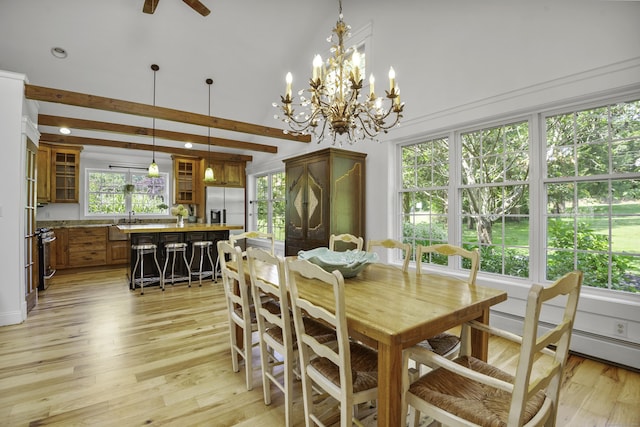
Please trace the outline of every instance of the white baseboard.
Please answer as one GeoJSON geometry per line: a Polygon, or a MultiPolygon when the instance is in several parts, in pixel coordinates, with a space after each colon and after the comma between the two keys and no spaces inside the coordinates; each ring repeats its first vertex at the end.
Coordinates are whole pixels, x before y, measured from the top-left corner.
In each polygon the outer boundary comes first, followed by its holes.
{"type": "MultiPolygon", "coordinates": [[[[0,326],[5,326],[23,323],[24,319],[21,311],[11,311],[9,312],[0,313],[0,326]]],[[[24,311],[26,314],[26,302],[22,305],[24,305],[24,311]]]]}

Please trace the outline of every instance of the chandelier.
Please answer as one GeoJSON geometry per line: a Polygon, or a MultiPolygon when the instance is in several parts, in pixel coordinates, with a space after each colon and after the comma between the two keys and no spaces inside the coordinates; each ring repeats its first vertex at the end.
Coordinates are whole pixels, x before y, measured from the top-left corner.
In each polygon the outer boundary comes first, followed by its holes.
{"type": "Polygon", "coordinates": [[[339,0],[339,18],[327,41],[332,44],[331,51],[333,55],[324,64],[320,55],[314,57],[308,97],[304,96],[304,90],[298,91],[299,103],[292,96],[292,75],[289,71],[286,76],[286,93],[281,98],[281,104],[273,103],[273,106],[279,109],[282,115],[274,115],[292,129],[283,132],[299,135],[313,133],[317,138],[318,143],[324,140],[326,135],[330,135],[334,145],[338,136],[344,135],[350,145],[361,139],[377,140],[377,136],[381,131],[385,133],[393,127],[399,125],[404,105],[400,100],[400,91],[395,82],[395,73],[392,67],[389,72],[389,89],[384,97],[377,97],[374,90],[374,76],[370,75],[368,96],[361,95],[363,84],[360,54],[355,47],[344,48],[344,39],[350,37],[350,26],[343,21],[341,0],[339,0]],[[302,111],[296,111],[295,107],[300,107],[302,111]]]}

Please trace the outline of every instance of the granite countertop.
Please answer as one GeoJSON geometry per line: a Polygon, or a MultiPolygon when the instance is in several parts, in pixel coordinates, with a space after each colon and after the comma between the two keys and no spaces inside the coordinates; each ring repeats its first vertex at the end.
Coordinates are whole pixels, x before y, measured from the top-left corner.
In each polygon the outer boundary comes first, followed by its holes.
{"type": "Polygon", "coordinates": [[[142,225],[151,224],[155,225],[162,224],[175,224],[175,219],[152,219],[144,220],[144,222],[134,222],[130,223],[109,221],[108,219],[94,219],[90,220],[47,220],[37,221],[36,228],[66,228],[89,227],[106,227],[120,225],[142,225]]]}
{"type": "Polygon", "coordinates": [[[121,232],[126,233],[165,232],[181,232],[204,231],[216,231],[241,230],[245,227],[243,225],[221,224],[208,224],[186,223],[182,226],[178,226],[175,222],[170,224],[165,223],[163,224],[118,224],[117,227],[121,232]]]}

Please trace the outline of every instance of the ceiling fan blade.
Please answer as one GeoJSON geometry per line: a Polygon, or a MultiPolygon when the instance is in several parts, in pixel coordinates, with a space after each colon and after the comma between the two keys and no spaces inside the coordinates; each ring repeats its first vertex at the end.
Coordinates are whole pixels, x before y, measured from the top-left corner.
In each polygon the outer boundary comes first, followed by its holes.
{"type": "Polygon", "coordinates": [[[190,7],[203,16],[205,16],[209,15],[210,11],[205,5],[198,0],[184,0],[182,1],[190,6],[190,7]]]}
{"type": "Polygon", "coordinates": [[[159,0],[145,0],[143,7],[143,12],[149,14],[153,14],[159,2],[159,0]]]}

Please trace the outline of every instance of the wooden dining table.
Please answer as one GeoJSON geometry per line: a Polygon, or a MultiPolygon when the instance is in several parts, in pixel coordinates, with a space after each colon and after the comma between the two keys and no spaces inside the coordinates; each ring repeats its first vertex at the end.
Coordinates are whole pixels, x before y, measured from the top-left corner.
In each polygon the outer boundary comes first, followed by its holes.
{"type": "MultiPolygon", "coordinates": [[[[402,356],[403,350],[425,339],[458,326],[464,322],[474,319],[488,324],[490,307],[508,299],[505,291],[476,285],[470,286],[463,280],[443,274],[428,274],[416,275],[413,271],[405,272],[394,266],[382,264],[371,264],[355,277],[345,279],[345,297],[347,324],[350,332],[374,345],[378,352],[378,426],[404,427],[406,419],[402,406],[402,382],[404,377],[402,356]]],[[[333,301],[331,289],[323,287],[305,287],[308,283],[298,280],[298,285],[302,293],[316,304],[330,308],[333,301]]],[[[486,361],[488,353],[488,336],[472,328],[472,355],[486,361]]],[[[257,274],[262,278],[273,283],[278,283],[275,268],[262,266],[257,269],[257,274]]],[[[249,285],[249,268],[244,260],[244,271],[249,285]]]]}

